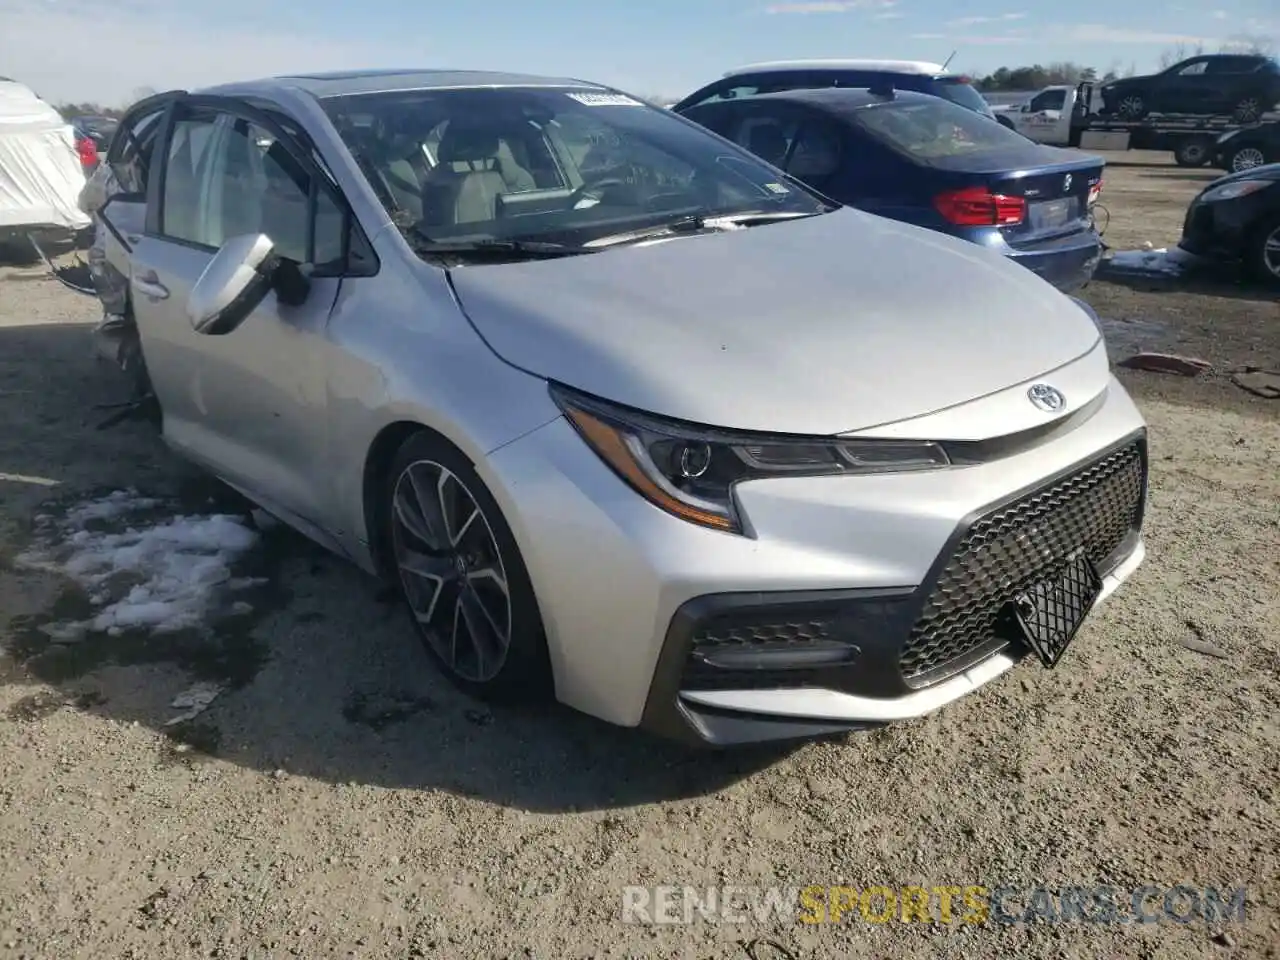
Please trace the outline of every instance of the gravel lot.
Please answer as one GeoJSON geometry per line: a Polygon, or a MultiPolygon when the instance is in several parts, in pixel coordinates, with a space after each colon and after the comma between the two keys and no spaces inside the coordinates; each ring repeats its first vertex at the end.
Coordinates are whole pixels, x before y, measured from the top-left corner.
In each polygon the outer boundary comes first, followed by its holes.
{"type": "MultiPolygon", "coordinates": [[[[368,579],[289,533],[271,529],[232,567],[268,583],[248,586],[213,638],[94,633],[56,645],[38,626],[85,616],[85,598],[63,577],[18,562],[71,504],[127,486],[196,514],[243,507],[168,454],[143,426],[94,429],[121,385],[90,353],[86,327],[96,310],[32,268],[0,268],[0,645],[0,931],[0,958],[217,957],[742,957],[742,938],[769,937],[799,957],[1183,957],[1280,955],[1280,812],[1280,402],[1248,395],[1224,375],[1235,363],[1280,369],[1280,303],[1230,283],[1183,292],[1094,283],[1086,293],[1121,342],[1172,348],[1213,361],[1216,372],[1195,379],[1124,372],[1152,427],[1153,468],[1147,564],[1090,623],[1056,672],[1024,666],[940,714],[881,732],[783,750],[699,756],[559,710],[542,715],[489,711],[455,693],[434,674],[401,617],[368,579]],[[623,884],[841,885],[1247,886],[1246,923],[958,925],[761,922],[656,927],[621,923],[623,884]],[[200,681],[221,692],[204,713],[175,725],[174,699],[200,681]]],[[[1175,243],[1186,203],[1210,173],[1169,167],[1162,156],[1116,155],[1107,173],[1108,240],[1120,247],[1175,243]]]]}

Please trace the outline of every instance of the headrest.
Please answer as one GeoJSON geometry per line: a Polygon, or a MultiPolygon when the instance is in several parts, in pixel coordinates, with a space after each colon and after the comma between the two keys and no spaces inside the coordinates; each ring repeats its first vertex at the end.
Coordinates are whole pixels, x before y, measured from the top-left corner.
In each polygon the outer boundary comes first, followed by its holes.
{"type": "Polygon", "coordinates": [[[455,123],[446,128],[439,147],[439,161],[444,163],[471,162],[496,158],[499,151],[499,137],[496,131],[479,127],[455,128],[455,123]]]}
{"type": "Polygon", "coordinates": [[[770,123],[756,127],[750,134],[749,141],[754,151],[779,148],[785,150],[787,143],[786,138],[782,130],[778,125],[770,123]]]}

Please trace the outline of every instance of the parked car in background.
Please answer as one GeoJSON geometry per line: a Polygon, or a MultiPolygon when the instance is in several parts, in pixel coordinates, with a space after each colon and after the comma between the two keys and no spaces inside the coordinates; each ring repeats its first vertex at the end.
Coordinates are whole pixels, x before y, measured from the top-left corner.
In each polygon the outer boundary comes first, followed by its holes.
{"type": "Polygon", "coordinates": [[[72,123],[77,132],[92,139],[99,152],[106,153],[119,122],[115,118],[99,116],[80,116],[73,118],[72,123]]]}
{"type": "Polygon", "coordinates": [[[1280,104],[1280,64],[1273,58],[1258,55],[1218,54],[1199,56],[1184,60],[1155,75],[1125,78],[1103,84],[1100,88],[1104,111],[1126,119],[1137,120],[1151,113],[1172,113],[1205,115],[1226,114],[1241,123],[1253,123],[1280,104]]]}
{"type": "Polygon", "coordinates": [[[999,122],[1040,143],[1098,150],[1170,150],[1178,166],[1201,167],[1212,161],[1216,145],[1225,135],[1257,125],[1241,123],[1226,115],[1149,114],[1137,119],[1126,118],[1105,110],[1097,83],[1084,82],[1074,85],[1051,85],[1040,90],[1026,103],[997,113],[999,122]]]}
{"type": "Polygon", "coordinates": [[[85,123],[84,118],[73,118],[70,122],[73,130],[77,152],[79,158],[86,176],[91,176],[98,166],[100,153],[105,152],[106,146],[100,135],[95,135],[94,131],[85,123]]]}
{"type": "Polygon", "coordinates": [[[926,93],[946,99],[991,119],[995,118],[989,103],[971,84],[970,77],[948,73],[942,64],[919,61],[848,59],[844,60],[802,60],[761,63],[738,68],[727,73],[719,80],[701,88],[677,103],[672,109],[679,113],[701,104],[787,90],[833,87],[862,88],[884,86],[926,93]]]}
{"type": "Polygon", "coordinates": [[[1212,164],[1216,167],[1231,172],[1243,171],[1269,164],[1280,163],[1280,122],[1273,122],[1246,129],[1242,129],[1225,134],[1218,139],[1213,150],[1212,164]]]}
{"type": "Polygon", "coordinates": [[[1273,287],[1280,288],[1280,162],[1243,170],[1214,181],[1198,194],[1188,208],[1179,247],[1190,253],[1222,260],[1241,263],[1252,277],[1273,287]]]}
{"type": "Polygon", "coordinates": [[[110,154],[124,188],[101,212],[115,231],[165,440],[304,533],[398,587],[420,640],[444,674],[467,692],[496,699],[555,698],[605,720],[717,745],[836,733],[921,715],[952,701],[1029,657],[1055,665],[1090,611],[1141,563],[1147,468],[1146,426],[1110,367],[1096,316],[1001,256],[937,234],[833,204],[740,147],[620,91],[575,80],[474,72],[296,75],[150,99],[129,114],[110,154]]]}
{"type": "Polygon", "coordinates": [[[0,254],[7,259],[30,260],[35,251],[29,238],[47,235],[70,236],[90,225],[89,219],[78,207],[78,197],[85,183],[84,155],[79,152],[72,128],[53,107],[39,98],[30,88],[13,80],[0,80],[0,254]]]}
{"type": "Polygon", "coordinates": [[[827,196],[866,211],[953,235],[1008,256],[1068,293],[1089,283],[1101,255],[1101,242],[1089,219],[1090,207],[1101,189],[1104,162],[1098,158],[1036,144],[951,102],[911,91],[881,95],[861,89],[799,90],[712,103],[685,111],[685,116],[738,143],[827,196]]]}

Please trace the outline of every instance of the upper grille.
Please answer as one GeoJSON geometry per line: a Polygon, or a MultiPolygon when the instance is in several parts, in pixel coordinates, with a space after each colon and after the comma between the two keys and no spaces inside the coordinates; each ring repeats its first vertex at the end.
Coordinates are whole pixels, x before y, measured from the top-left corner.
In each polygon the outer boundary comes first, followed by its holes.
{"type": "Polygon", "coordinates": [[[1082,546],[1100,572],[1106,572],[1119,558],[1114,556],[1141,522],[1146,478],[1145,440],[1139,439],[1055,482],[996,509],[974,521],[955,546],[939,575],[922,611],[901,652],[898,663],[905,682],[919,687],[964,666],[1007,641],[998,634],[997,625],[1004,607],[1017,594],[1061,569],[1072,552],[1082,546]]]}

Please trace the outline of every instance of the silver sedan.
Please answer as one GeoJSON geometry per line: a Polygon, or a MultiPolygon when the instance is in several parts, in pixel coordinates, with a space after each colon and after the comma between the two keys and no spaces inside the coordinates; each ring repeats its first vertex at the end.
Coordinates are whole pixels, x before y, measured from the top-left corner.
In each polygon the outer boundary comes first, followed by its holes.
{"type": "Polygon", "coordinates": [[[152,98],[127,115],[108,159],[122,190],[100,211],[112,239],[106,258],[129,279],[128,326],[146,362],[139,382],[169,444],[314,540],[398,585],[425,647],[451,681],[485,698],[554,698],[602,719],[715,745],[828,734],[920,715],[950,702],[1026,658],[1055,666],[1090,610],[1141,563],[1147,468],[1145,424],[1112,373],[1095,316],[1028,271],[961,240],[836,206],[752,155],[686,120],[613,89],[573,80],[481,73],[361,73],[278,78],[152,98]]]}

